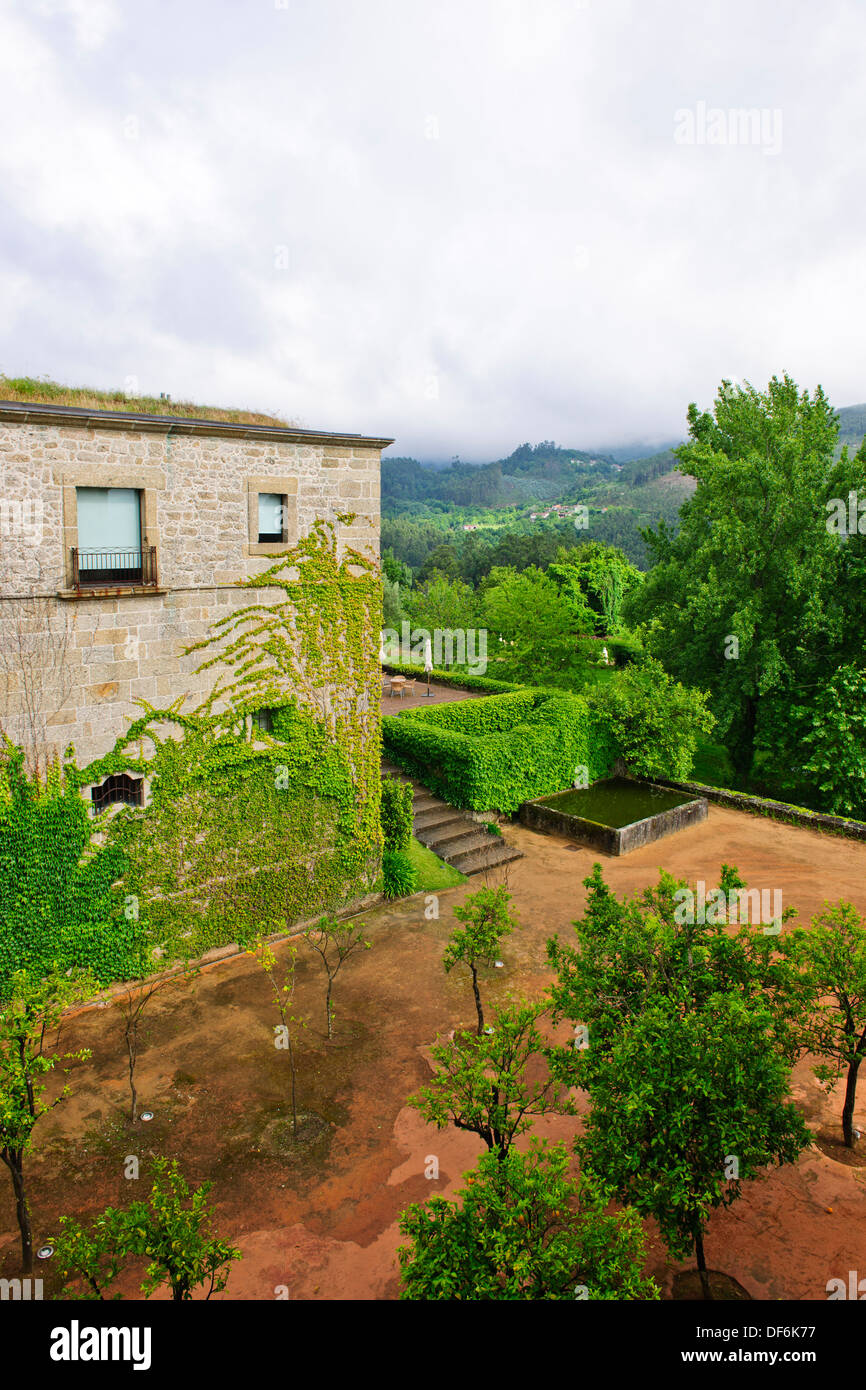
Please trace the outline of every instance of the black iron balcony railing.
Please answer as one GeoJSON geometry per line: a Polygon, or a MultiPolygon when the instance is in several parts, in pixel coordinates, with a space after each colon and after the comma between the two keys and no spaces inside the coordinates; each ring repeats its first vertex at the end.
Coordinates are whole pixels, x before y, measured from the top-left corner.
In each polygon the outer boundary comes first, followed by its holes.
{"type": "Polygon", "coordinates": [[[72,571],[72,587],[79,592],[82,588],[157,587],[157,558],[155,546],[145,546],[136,550],[82,550],[76,547],[71,549],[72,571]]]}

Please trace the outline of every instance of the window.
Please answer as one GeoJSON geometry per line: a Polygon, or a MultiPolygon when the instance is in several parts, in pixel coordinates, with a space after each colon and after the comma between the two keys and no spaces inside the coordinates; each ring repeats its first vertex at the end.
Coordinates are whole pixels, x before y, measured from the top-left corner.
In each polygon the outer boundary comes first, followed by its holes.
{"type": "Polygon", "coordinates": [[[258,492],[258,544],[280,543],[284,543],[286,532],[286,515],[287,509],[286,498],[283,494],[264,492],[258,492]]]}
{"type": "Polygon", "coordinates": [[[267,708],[263,708],[253,713],[252,718],[253,726],[264,732],[273,733],[273,711],[267,708]]]}
{"type": "Polygon", "coordinates": [[[116,585],[139,585],[152,581],[145,577],[146,563],[142,545],[141,496],[139,490],[131,488],[117,488],[78,487],[77,492],[77,546],[72,556],[77,585],[95,585],[101,587],[116,585]]]}
{"type": "MultiPolygon", "coordinates": [[[[298,476],[271,474],[248,477],[246,481],[248,520],[248,537],[246,552],[248,556],[268,558],[276,554],[286,554],[298,541],[298,476]]],[[[268,463],[275,463],[276,459],[268,459],[268,463]]]]}
{"type": "Polygon", "coordinates": [[[100,785],[91,787],[91,796],[94,812],[102,811],[112,804],[143,806],[143,779],[125,773],[109,775],[100,785]]]}

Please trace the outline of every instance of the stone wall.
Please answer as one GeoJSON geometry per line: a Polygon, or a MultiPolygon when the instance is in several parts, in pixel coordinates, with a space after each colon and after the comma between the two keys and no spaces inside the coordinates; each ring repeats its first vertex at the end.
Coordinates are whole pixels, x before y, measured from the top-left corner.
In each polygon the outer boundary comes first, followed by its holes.
{"type": "Polygon", "coordinates": [[[290,504],[288,545],[308,533],[315,520],[354,511],[354,523],[338,527],[339,544],[378,557],[380,441],[312,442],[288,438],[245,438],[231,435],[143,431],[119,426],[93,428],[73,422],[39,423],[0,420],[0,724],[15,742],[37,739],[37,725],[57,751],[74,742],[79,765],[105,753],[141,709],[132,702],[138,698],[162,707],[184,694],[191,709],[209,690],[214,673],[193,674],[200,658],[180,656],[183,647],[203,638],[212,622],[250,601],[240,584],[272,563],[261,553],[281,550],[281,546],[259,546],[252,528],[256,489],[286,494],[290,504]],[[75,486],[131,487],[143,490],[146,540],[157,547],[159,590],[83,598],[70,597],[70,547],[76,543],[75,486]]]}

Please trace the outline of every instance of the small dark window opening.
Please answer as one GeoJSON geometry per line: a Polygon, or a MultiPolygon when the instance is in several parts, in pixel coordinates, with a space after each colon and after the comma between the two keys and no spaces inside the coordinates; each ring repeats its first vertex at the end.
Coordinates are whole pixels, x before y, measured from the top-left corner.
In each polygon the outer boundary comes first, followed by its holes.
{"type": "Polygon", "coordinates": [[[268,708],[263,708],[253,713],[252,717],[253,725],[262,731],[268,733],[273,733],[273,711],[268,708]]]}
{"type": "Polygon", "coordinates": [[[90,790],[94,811],[101,811],[113,804],[136,806],[143,806],[143,780],[124,773],[111,775],[99,786],[95,786],[90,790]]]}

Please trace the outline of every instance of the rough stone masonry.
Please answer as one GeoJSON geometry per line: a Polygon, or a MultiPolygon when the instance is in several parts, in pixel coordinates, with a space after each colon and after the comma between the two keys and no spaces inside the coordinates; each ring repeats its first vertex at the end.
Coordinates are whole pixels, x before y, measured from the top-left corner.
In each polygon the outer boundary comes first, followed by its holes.
{"type": "MultiPolygon", "coordinates": [[[[213,675],[194,675],[200,657],[180,655],[184,647],[203,638],[213,621],[250,602],[241,582],[271,565],[266,555],[288,551],[321,517],[333,521],[339,513],[355,512],[353,525],[337,525],[338,542],[378,559],[380,504],[380,453],[392,440],[276,427],[0,402],[0,727],[17,743],[34,739],[39,725],[52,752],[74,743],[79,765],[104,754],[140,711],[136,698],[164,707],[183,694],[190,709],[205,695],[213,675]],[[78,545],[78,488],[134,489],[140,497],[142,544],[155,548],[156,581],[75,589],[71,554],[78,545]],[[258,543],[258,493],[276,494],[282,498],[281,542],[258,543]]],[[[279,594],[266,589],[258,596],[267,603],[279,594]]]]}

